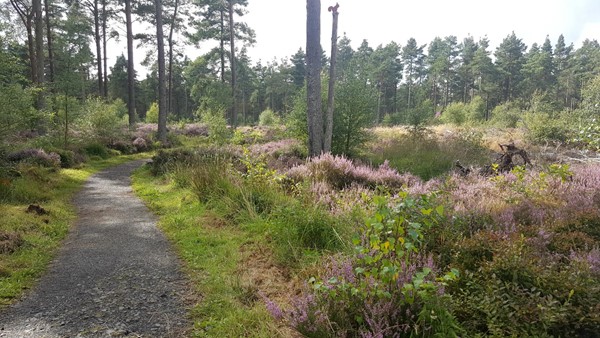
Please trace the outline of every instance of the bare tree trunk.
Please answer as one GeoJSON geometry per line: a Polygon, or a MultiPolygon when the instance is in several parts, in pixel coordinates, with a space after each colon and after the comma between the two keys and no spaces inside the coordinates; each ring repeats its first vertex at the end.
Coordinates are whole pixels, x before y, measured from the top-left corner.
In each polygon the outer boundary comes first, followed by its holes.
{"type": "Polygon", "coordinates": [[[36,66],[35,49],[35,43],[33,33],[33,23],[34,13],[31,7],[27,7],[23,2],[16,0],[9,0],[12,6],[18,14],[25,28],[27,33],[28,51],[28,55],[30,67],[30,79],[32,83],[37,83],[37,77],[36,72],[37,68],[36,66]]]}
{"type": "Polygon", "coordinates": [[[307,115],[309,146],[309,156],[319,156],[323,150],[323,118],[321,96],[321,81],[320,76],[322,67],[321,62],[320,27],[320,18],[321,4],[320,0],[307,0],[307,44],[306,51],[307,73],[307,115]]]}
{"type": "MultiPolygon", "coordinates": [[[[35,36],[36,64],[36,83],[38,87],[42,88],[44,84],[44,49],[43,28],[44,24],[43,20],[41,0],[33,0],[32,7],[34,14],[35,36]]],[[[43,90],[37,95],[37,108],[42,110],[45,106],[43,90]]]]}
{"type": "Polygon", "coordinates": [[[165,66],[164,43],[162,9],[162,0],[155,0],[157,38],[158,58],[158,79],[159,95],[158,104],[159,108],[158,125],[158,137],[159,141],[165,144],[167,140],[167,130],[166,126],[167,122],[166,100],[165,75],[165,66]]]}
{"type": "Polygon", "coordinates": [[[100,19],[99,0],[94,0],[93,5],[92,11],[94,18],[94,39],[96,47],[96,58],[98,89],[98,95],[103,97],[103,80],[102,55],[101,41],[100,30],[100,19]]]}
{"type": "Polygon", "coordinates": [[[131,129],[133,129],[136,120],[135,103],[135,75],[133,55],[133,34],[132,29],[131,6],[131,0],[125,0],[125,11],[126,17],[127,35],[128,65],[128,105],[129,127],[131,129]]]}
{"type": "Polygon", "coordinates": [[[220,13],[220,28],[221,32],[220,37],[220,47],[221,69],[221,82],[224,83],[225,81],[225,58],[224,43],[225,35],[224,12],[224,8],[221,8],[220,13]]]}
{"type": "MultiPolygon", "coordinates": [[[[49,0],[45,0],[46,27],[47,43],[48,56],[49,66],[49,81],[52,85],[54,82],[55,67],[54,64],[53,41],[51,25],[51,19],[52,17],[50,7],[49,0]]],[[[50,89],[53,93],[54,89],[55,88],[51,87],[50,89]]]]}
{"type": "Polygon", "coordinates": [[[237,117],[236,94],[236,88],[237,76],[236,71],[235,48],[235,32],[233,14],[234,16],[233,6],[234,0],[229,0],[229,17],[230,39],[230,54],[231,76],[232,98],[232,126],[235,128],[237,125],[237,117]]]}
{"type": "Polygon", "coordinates": [[[327,120],[326,122],[323,148],[324,152],[331,152],[332,145],[333,127],[334,101],[335,73],[337,49],[337,36],[338,18],[339,14],[338,11],[339,5],[337,2],[335,6],[330,6],[328,10],[332,13],[333,21],[332,25],[331,52],[329,75],[328,102],[327,120]]]}
{"type": "Polygon", "coordinates": [[[169,47],[168,84],[168,113],[172,113],[173,88],[173,58],[174,60],[173,53],[173,36],[176,23],[179,1],[175,0],[174,6],[174,10],[171,23],[168,40],[169,47]]]}
{"type": "Polygon", "coordinates": [[[102,0],[102,29],[103,51],[103,73],[104,77],[103,82],[103,95],[105,98],[108,97],[108,80],[107,57],[107,26],[108,16],[107,12],[106,5],[107,0],[102,0]]]}

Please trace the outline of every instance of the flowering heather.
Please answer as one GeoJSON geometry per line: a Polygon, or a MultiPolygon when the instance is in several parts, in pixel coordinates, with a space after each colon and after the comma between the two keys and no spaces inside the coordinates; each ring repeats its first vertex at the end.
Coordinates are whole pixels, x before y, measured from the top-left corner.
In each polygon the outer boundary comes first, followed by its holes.
{"type": "Polygon", "coordinates": [[[29,148],[12,153],[7,156],[7,160],[14,162],[29,162],[37,164],[42,166],[49,167],[60,167],[61,163],[61,159],[59,154],[53,152],[47,153],[42,149],[37,149],[29,148]]]}
{"type": "Polygon", "coordinates": [[[190,124],[185,124],[182,129],[177,129],[176,132],[180,133],[187,136],[208,136],[209,132],[208,128],[205,124],[197,123],[194,123],[190,124]]]}
{"type": "Polygon", "coordinates": [[[377,168],[373,168],[365,165],[356,165],[351,160],[341,156],[336,156],[329,154],[324,154],[320,156],[312,159],[303,165],[296,166],[288,171],[288,176],[297,181],[310,180],[314,182],[324,181],[337,189],[342,189],[347,187],[354,183],[369,187],[374,187],[380,185],[386,186],[392,188],[399,188],[405,186],[410,186],[420,183],[420,179],[410,174],[400,174],[385,162],[377,168]]]}

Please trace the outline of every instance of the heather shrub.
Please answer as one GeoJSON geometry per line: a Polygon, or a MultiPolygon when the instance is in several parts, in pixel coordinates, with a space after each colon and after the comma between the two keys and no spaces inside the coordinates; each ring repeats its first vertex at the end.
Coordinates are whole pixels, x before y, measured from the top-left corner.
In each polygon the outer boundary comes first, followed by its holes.
{"type": "Polygon", "coordinates": [[[306,337],[346,337],[350,336],[373,337],[387,337],[419,335],[424,337],[435,336],[453,337],[458,335],[461,331],[452,314],[448,311],[449,297],[444,295],[444,284],[457,278],[459,272],[454,270],[437,279],[439,271],[430,256],[421,251],[423,241],[428,230],[443,220],[443,208],[431,205],[427,197],[412,199],[405,195],[403,202],[390,207],[385,199],[376,200],[377,211],[374,216],[368,219],[353,242],[355,246],[354,254],[348,258],[340,257],[332,258],[323,269],[323,275],[309,279],[310,289],[293,300],[290,309],[281,309],[278,305],[267,299],[267,308],[276,319],[283,319],[306,337]]]}
{"type": "Polygon", "coordinates": [[[64,149],[56,148],[51,148],[50,151],[59,155],[60,159],[60,166],[63,168],[71,168],[78,165],[83,162],[84,162],[85,158],[83,158],[77,154],[73,151],[64,149]]]}
{"type": "Polygon", "coordinates": [[[61,166],[61,159],[60,155],[54,152],[47,153],[41,149],[26,149],[8,154],[7,159],[13,162],[24,162],[39,165],[45,167],[57,168],[61,166]]]}
{"type": "Polygon", "coordinates": [[[315,182],[324,182],[337,189],[342,189],[349,186],[353,183],[374,188],[379,185],[386,186],[392,188],[399,188],[406,185],[411,185],[417,183],[420,179],[408,174],[400,174],[385,162],[376,169],[365,165],[356,165],[350,160],[342,156],[336,156],[329,154],[324,154],[318,157],[310,159],[306,164],[291,168],[287,173],[290,178],[297,181],[309,180],[315,182]]]}
{"type": "Polygon", "coordinates": [[[132,145],[134,148],[136,152],[141,152],[149,150],[150,148],[149,142],[145,139],[141,137],[137,137],[132,141],[132,145]]]}

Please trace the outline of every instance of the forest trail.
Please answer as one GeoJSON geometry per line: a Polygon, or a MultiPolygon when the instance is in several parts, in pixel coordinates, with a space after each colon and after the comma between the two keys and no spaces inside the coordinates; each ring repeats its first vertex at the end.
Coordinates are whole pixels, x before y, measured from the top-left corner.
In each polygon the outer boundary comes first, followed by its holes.
{"type": "Polygon", "coordinates": [[[71,230],[59,254],[37,286],[21,301],[0,312],[0,337],[182,337],[189,326],[186,310],[187,283],[180,269],[180,264],[169,243],[156,226],[156,218],[132,192],[130,177],[133,170],[142,165],[145,161],[134,161],[105,170],[92,176],[74,199],[78,215],[77,223],[71,230]]]}

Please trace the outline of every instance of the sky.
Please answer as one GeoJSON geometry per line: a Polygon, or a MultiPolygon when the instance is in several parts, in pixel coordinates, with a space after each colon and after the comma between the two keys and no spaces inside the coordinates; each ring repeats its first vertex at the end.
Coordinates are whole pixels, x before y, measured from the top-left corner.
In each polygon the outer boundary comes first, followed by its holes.
{"type": "MultiPolygon", "coordinates": [[[[489,38],[491,52],[513,31],[528,47],[535,43],[542,44],[548,35],[554,46],[559,35],[563,34],[567,44],[573,43],[577,49],[586,38],[600,40],[600,0],[408,0],[339,0],[339,17],[338,36],[346,34],[355,50],[365,38],[373,48],[394,41],[403,46],[410,37],[414,37],[419,45],[428,44],[437,36],[442,37],[456,35],[459,42],[470,35],[477,40],[485,35],[489,38]]],[[[248,49],[248,54],[254,63],[260,60],[264,63],[291,57],[300,48],[305,49],[306,40],[306,0],[248,0],[247,14],[241,19],[256,31],[256,44],[248,49]]],[[[328,6],[335,5],[335,0],[322,0],[321,42],[328,55],[330,47],[332,16],[327,10],[328,6]]],[[[127,55],[124,38],[111,51],[108,63],[112,66],[117,55],[127,55]]],[[[185,53],[192,59],[207,51],[209,47],[202,48],[188,47],[185,53]]],[[[145,51],[140,50],[135,54],[136,64],[144,58],[145,51]]],[[[146,72],[138,66],[141,76],[146,72]]]]}
{"type": "MultiPolygon", "coordinates": [[[[487,35],[492,51],[513,31],[528,47],[535,43],[542,44],[548,35],[554,46],[559,35],[563,34],[568,45],[572,41],[577,48],[585,38],[600,40],[600,0],[412,0],[337,0],[340,6],[338,32],[341,37],[345,31],[355,50],[365,38],[373,48],[394,41],[402,45],[412,36],[420,45],[429,43],[437,36],[456,35],[459,41],[470,35],[477,40],[487,35]]],[[[249,0],[248,13],[243,19],[256,31],[257,43],[248,50],[253,61],[270,61],[291,56],[300,48],[305,49],[306,15],[306,0],[249,0]]],[[[321,43],[328,53],[331,36],[332,15],[327,10],[328,6],[335,5],[335,0],[322,0],[321,43]]]]}

